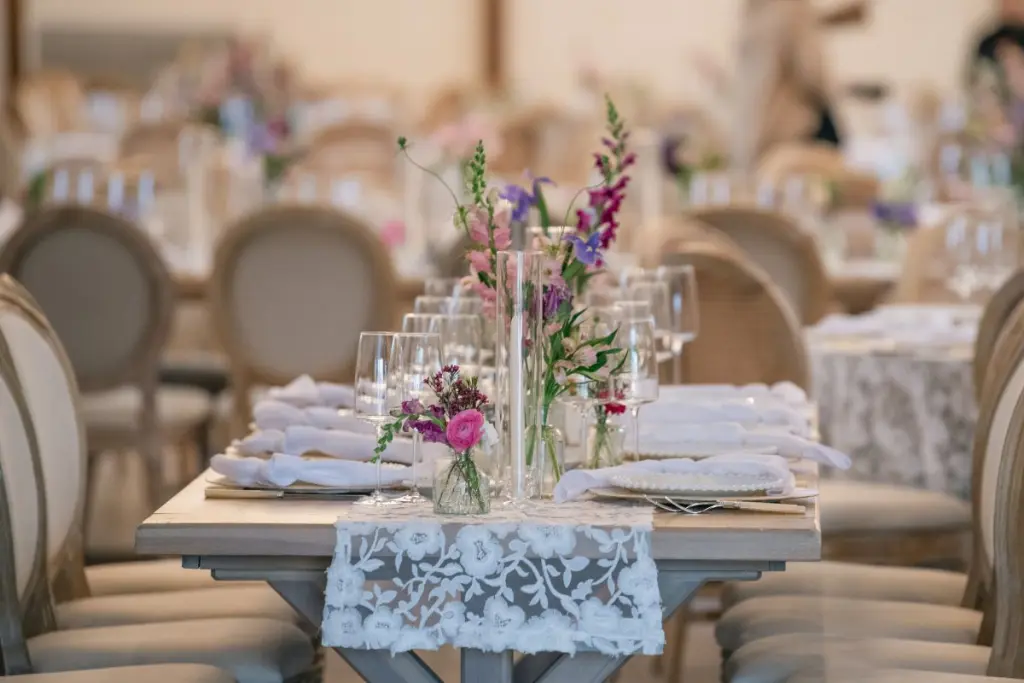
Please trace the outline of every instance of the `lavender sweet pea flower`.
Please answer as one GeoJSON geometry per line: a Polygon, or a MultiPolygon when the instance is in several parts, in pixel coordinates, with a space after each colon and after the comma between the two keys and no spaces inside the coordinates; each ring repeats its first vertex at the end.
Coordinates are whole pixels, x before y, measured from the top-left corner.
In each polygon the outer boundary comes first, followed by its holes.
{"type": "Polygon", "coordinates": [[[439,443],[446,444],[447,441],[444,429],[435,423],[429,420],[412,421],[409,426],[420,434],[424,442],[431,443],[439,443]]]}
{"type": "Polygon", "coordinates": [[[563,303],[571,299],[571,292],[567,287],[561,286],[549,286],[544,293],[542,305],[543,310],[542,315],[545,320],[549,320],[555,316],[563,303]]]}
{"type": "Polygon", "coordinates": [[[531,180],[532,198],[532,202],[536,203],[540,190],[540,185],[555,185],[554,181],[547,177],[538,177],[534,176],[527,170],[527,177],[531,180]]]}
{"type": "Polygon", "coordinates": [[[596,231],[585,240],[576,234],[568,234],[563,239],[569,242],[573,245],[575,257],[581,262],[588,266],[592,266],[596,264],[600,258],[600,254],[599,250],[601,238],[601,233],[596,231]]]}
{"type": "Polygon", "coordinates": [[[402,413],[406,415],[416,415],[421,414],[424,410],[423,404],[417,399],[402,401],[401,407],[402,413]]]}
{"type": "Polygon", "coordinates": [[[875,218],[882,222],[895,225],[902,227],[912,227],[917,224],[916,207],[915,203],[905,202],[900,202],[888,203],[880,202],[874,204],[872,213],[875,218]]]}

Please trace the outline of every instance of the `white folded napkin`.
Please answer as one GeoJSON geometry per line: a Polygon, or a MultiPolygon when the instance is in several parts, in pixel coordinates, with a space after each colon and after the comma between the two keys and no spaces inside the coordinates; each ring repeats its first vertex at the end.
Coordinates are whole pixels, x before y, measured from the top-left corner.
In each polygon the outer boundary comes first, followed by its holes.
{"type": "Polygon", "coordinates": [[[800,388],[791,382],[780,382],[770,386],[763,384],[751,384],[742,386],[719,384],[702,384],[665,386],[660,389],[659,395],[673,400],[680,399],[753,399],[757,401],[774,400],[795,407],[803,407],[808,405],[807,394],[800,388]]]}
{"type": "Polygon", "coordinates": [[[764,426],[785,428],[789,432],[801,436],[810,436],[811,428],[807,413],[783,404],[756,405],[752,402],[729,400],[722,402],[691,399],[677,400],[659,398],[656,402],[645,407],[640,416],[642,432],[661,427],[682,424],[702,424],[722,422],[739,424],[749,429],[757,429],[764,426]]]}
{"type": "Polygon", "coordinates": [[[554,500],[560,503],[578,498],[591,489],[610,486],[613,477],[630,474],[679,474],[696,473],[714,476],[745,476],[753,478],[769,478],[783,482],[780,493],[788,493],[795,487],[795,480],[785,459],[780,456],[749,453],[736,453],[719,455],[698,459],[685,458],[666,460],[651,460],[629,463],[614,467],[592,470],[577,469],[565,472],[553,492],[554,500]]]}
{"type": "Polygon", "coordinates": [[[849,456],[837,450],[796,435],[766,430],[750,431],[736,423],[714,423],[710,424],[681,424],[640,433],[640,448],[642,453],[653,454],[687,454],[688,444],[700,447],[711,445],[730,450],[774,448],[780,456],[785,458],[809,460],[845,470],[852,465],[849,456]]]}
{"type": "MultiPolygon", "coordinates": [[[[376,434],[363,434],[337,430],[326,430],[307,425],[294,425],[281,430],[266,430],[253,433],[235,444],[237,451],[245,455],[255,455],[278,452],[290,455],[320,454],[344,460],[367,461],[373,458],[376,445],[376,434]]],[[[412,463],[413,445],[411,439],[397,438],[389,444],[383,455],[384,461],[408,464],[412,463]]],[[[421,454],[424,462],[428,462],[447,453],[446,446],[434,443],[422,443],[421,454]]]]}
{"type": "Polygon", "coordinates": [[[281,429],[296,425],[307,425],[325,429],[337,429],[359,433],[375,433],[372,425],[351,415],[342,415],[337,408],[315,405],[300,407],[277,399],[264,399],[256,403],[253,409],[255,426],[259,429],[281,429]]]}
{"type": "MultiPolygon", "coordinates": [[[[322,459],[306,459],[296,456],[276,453],[268,459],[252,457],[236,457],[219,454],[211,458],[211,469],[243,487],[259,485],[281,487],[289,486],[297,482],[336,487],[371,488],[377,484],[376,465],[367,463],[322,459]]],[[[409,476],[409,468],[382,467],[380,473],[382,485],[391,485],[405,481],[409,476]]]]}
{"type": "Polygon", "coordinates": [[[300,407],[318,406],[335,407],[351,407],[354,402],[354,392],[352,387],[328,382],[317,382],[307,375],[302,375],[283,387],[270,388],[267,393],[268,398],[287,403],[300,407]]]}

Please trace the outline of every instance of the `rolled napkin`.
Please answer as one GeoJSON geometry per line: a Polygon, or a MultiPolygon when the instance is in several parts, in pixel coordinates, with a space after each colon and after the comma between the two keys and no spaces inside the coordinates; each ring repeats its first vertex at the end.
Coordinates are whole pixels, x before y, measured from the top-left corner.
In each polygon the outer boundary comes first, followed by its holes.
{"type": "Polygon", "coordinates": [[[337,408],[322,406],[298,407],[290,403],[273,399],[264,399],[256,403],[253,410],[255,426],[260,430],[273,429],[282,430],[290,426],[305,425],[326,429],[336,429],[359,433],[374,433],[374,426],[351,415],[341,415],[337,408]]]}
{"type": "Polygon", "coordinates": [[[667,460],[651,460],[629,463],[614,467],[592,470],[574,469],[564,474],[553,491],[554,500],[559,503],[576,499],[592,489],[610,486],[615,477],[633,474],[698,474],[723,477],[734,476],[775,480],[781,482],[780,493],[791,493],[796,483],[786,460],[780,456],[750,453],[735,453],[718,455],[699,459],[684,458],[667,460]]]}
{"type": "Polygon", "coordinates": [[[774,448],[779,455],[785,458],[809,460],[845,470],[852,465],[849,456],[837,450],[802,437],[782,432],[746,430],[742,425],[731,423],[718,423],[701,425],[683,424],[659,428],[647,433],[640,431],[640,446],[642,453],[656,455],[673,454],[686,455],[687,443],[695,448],[712,446],[724,450],[736,451],[750,448],[757,449],[774,448]]]}
{"type": "Polygon", "coordinates": [[[268,398],[303,408],[311,406],[321,406],[337,408],[342,407],[351,407],[354,403],[354,390],[349,386],[326,382],[317,382],[307,375],[302,375],[283,387],[270,388],[267,393],[268,398]]]}
{"type": "MultiPolygon", "coordinates": [[[[220,454],[211,458],[211,469],[241,486],[263,486],[286,487],[299,482],[331,487],[372,488],[377,484],[376,464],[326,459],[305,459],[297,456],[276,453],[268,459],[252,457],[237,457],[220,454]]],[[[383,467],[380,473],[382,485],[389,486],[402,483],[409,478],[408,468],[383,467]]]]}
{"type": "MultiPolygon", "coordinates": [[[[283,430],[269,430],[256,432],[235,444],[238,451],[245,455],[255,455],[278,452],[290,455],[320,454],[339,459],[358,461],[368,461],[375,456],[376,438],[374,434],[362,434],[338,430],[326,430],[306,425],[294,425],[283,430]]],[[[410,439],[397,438],[389,444],[383,455],[384,461],[411,464],[414,445],[410,439]]],[[[423,461],[428,462],[447,453],[446,447],[436,443],[422,443],[421,450],[423,461]]]]}

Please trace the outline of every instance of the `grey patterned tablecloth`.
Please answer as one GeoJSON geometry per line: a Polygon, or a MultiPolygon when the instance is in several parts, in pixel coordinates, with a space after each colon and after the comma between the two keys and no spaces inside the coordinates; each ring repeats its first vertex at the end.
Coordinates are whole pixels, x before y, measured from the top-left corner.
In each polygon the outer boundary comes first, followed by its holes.
{"type": "Polygon", "coordinates": [[[972,440],[976,416],[969,350],[907,349],[881,351],[812,344],[813,397],[818,404],[820,430],[824,441],[851,456],[854,464],[849,472],[832,471],[829,476],[906,485],[947,492],[966,499],[970,493],[972,440]]]}

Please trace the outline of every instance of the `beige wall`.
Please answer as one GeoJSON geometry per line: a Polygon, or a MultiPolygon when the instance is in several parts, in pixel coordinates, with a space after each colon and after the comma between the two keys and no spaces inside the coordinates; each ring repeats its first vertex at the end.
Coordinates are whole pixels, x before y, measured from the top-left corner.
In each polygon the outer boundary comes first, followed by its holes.
{"type": "MultiPolygon", "coordinates": [[[[280,46],[318,80],[339,80],[357,76],[383,79],[422,93],[444,83],[473,81],[478,75],[478,0],[29,0],[33,25],[56,22],[193,25],[205,25],[271,32],[280,46]]],[[[642,77],[665,97],[700,96],[702,88],[689,71],[688,56],[698,50],[730,63],[740,0],[505,0],[511,8],[512,52],[510,70],[516,90],[526,99],[563,98],[580,62],[587,61],[614,75],[642,77]]],[[[838,81],[882,78],[904,87],[928,82],[948,91],[956,86],[966,48],[991,5],[988,0],[871,0],[874,10],[870,27],[835,34],[827,43],[838,81]]]]}

